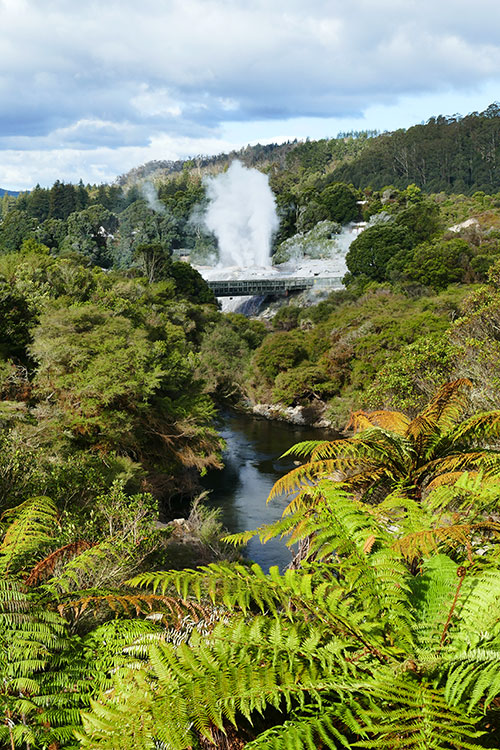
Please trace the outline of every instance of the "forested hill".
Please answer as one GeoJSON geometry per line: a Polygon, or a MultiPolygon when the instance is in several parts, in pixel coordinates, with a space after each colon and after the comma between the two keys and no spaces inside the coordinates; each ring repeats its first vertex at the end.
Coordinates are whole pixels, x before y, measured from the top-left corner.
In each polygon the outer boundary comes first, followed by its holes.
{"type": "Polygon", "coordinates": [[[476,191],[497,192],[500,186],[500,106],[492,103],[484,112],[470,114],[463,118],[459,116],[431,118],[427,123],[380,136],[367,142],[366,147],[356,159],[335,169],[335,178],[341,181],[351,182],[357,187],[370,185],[377,190],[388,184],[403,188],[412,182],[427,192],[441,192],[471,194],[476,191]]]}
{"type": "Polygon", "coordinates": [[[500,189],[500,107],[496,102],[480,113],[475,112],[463,117],[459,115],[433,117],[427,123],[389,133],[379,134],[375,131],[364,131],[341,134],[336,138],[311,141],[249,146],[241,150],[212,157],[198,157],[185,161],[153,161],[133,169],[119,178],[118,182],[123,188],[152,175],[156,179],[168,178],[184,171],[194,171],[198,175],[222,170],[236,157],[247,166],[295,173],[307,171],[329,173],[337,180],[362,188],[380,189],[388,185],[403,189],[413,183],[428,193],[437,192],[472,194],[477,191],[493,193],[500,189]]]}

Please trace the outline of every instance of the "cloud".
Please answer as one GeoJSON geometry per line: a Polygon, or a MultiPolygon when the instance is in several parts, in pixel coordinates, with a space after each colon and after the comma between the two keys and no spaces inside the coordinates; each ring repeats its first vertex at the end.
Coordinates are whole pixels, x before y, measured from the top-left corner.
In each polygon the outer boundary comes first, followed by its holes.
{"type": "Polygon", "coordinates": [[[438,4],[433,0],[356,0],[350,3],[333,0],[144,0],[93,0],[77,4],[69,0],[0,0],[0,149],[9,152],[55,153],[61,150],[95,153],[128,149],[155,150],[152,144],[165,134],[181,143],[183,138],[207,140],[220,138],[221,127],[231,122],[282,121],[292,118],[334,118],[361,117],[369,107],[395,104],[404,96],[471,88],[500,77],[500,17],[494,0],[447,0],[438,4]]]}

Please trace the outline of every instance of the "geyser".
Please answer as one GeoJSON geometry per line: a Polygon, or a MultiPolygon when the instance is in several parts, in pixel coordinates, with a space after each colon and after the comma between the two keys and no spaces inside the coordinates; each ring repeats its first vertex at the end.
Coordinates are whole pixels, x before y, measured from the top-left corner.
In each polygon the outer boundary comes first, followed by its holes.
{"type": "Polygon", "coordinates": [[[259,266],[269,266],[271,262],[271,239],[279,224],[274,196],[269,185],[267,176],[255,169],[247,168],[240,162],[235,159],[227,171],[216,176],[206,178],[206,185],[209,202],[204,218],[205,225],[217,237],[219,249],[219,267],[237,266],[243,268],[259,266]]]}

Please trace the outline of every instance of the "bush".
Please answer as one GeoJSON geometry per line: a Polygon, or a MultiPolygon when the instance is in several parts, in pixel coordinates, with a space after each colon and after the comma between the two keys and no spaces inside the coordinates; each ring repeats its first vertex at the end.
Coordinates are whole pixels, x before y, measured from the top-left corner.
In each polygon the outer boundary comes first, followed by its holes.
{"type": "Polygon", "coordinates": [[[378,281],[383,281],[388,278],[387,267],[391,259],[403,250],[409,250],[412,245],[412,237],[406,228],[396,225],[392,224],[378,224],[372,227],[368,227],[362,234],[353,241],[346,256],[346,263],[349,270],[354,277],[364,274],[369,278],[378,281]]]}
{"type": "Polygon", "coordinates": [[[254,357],[254,361],[258,369],[270,382],[274,380],[279,373],[294,367],[307,358],[307,353],[303,341],[303,334],[298,331],[293,331],[287,332],[284,331],[271,334],[266,337],[261,345],[256,351],[254,357]]]}
{"type": "Polygon", "coordinates": [[[273,400],[289,406],[299,404],[303,405],[316,399],[324,399],[339,393],[341,384],[339,379],[329,379],[328,375],[323,368],[313,365],[304,365],[289,371],[280,373],[276,378],[273,393],[273,400]]]}

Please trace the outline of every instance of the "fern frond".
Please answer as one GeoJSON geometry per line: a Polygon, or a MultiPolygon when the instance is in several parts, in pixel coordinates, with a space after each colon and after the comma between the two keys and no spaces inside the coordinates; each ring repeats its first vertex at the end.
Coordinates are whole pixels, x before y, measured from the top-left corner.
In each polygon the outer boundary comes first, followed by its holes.
{"type": "Polygon", "coordinates": [[[14,508],[6,510],[2,516],[2,521],[10,521],[0,547],[0,571],[6,574],[14,569],[22,562],[26,555],[31,554],[36,551],[42,546],[51,542],[50,530],[54,527],[57,517],[57,508],[49,497],[40,496],[30,498],[14,508]]]}
{"type": "Polygon", "coordinates": [[[371,427],[379,427],[396,433],[402,435],[406,433],[410,420],[402,412],[384,410],[368,412],[359,410],[352,413],[349,421],[346,426],[346,430],[351,429],[356,433],[371,427]]]}
{"type": "Polygon", "coordinates": [[[376,705],[369,708],[366,713],[369,722],[366,727],[366,731],[373,736],[373,740],[361,740],[356,743],[356,747],[371,748],[375,750],[399,750],[409,748],[432,750],[447,750],[451,747],[457,750],[479,750],[480,745],[472,741],[480,738],[483,733],[477,729],[478,719],[470,716],[450,705],[440,691],[421,683],[408,679],[394,677],[390,682],[379,684],[375,681],[370,687],[370,697],[376,701],[376,705]]]}
{"type": "MultiPolygon", "coordinates": [[[[472,382],[466,378],[462,378],[454,381],[443,384],[438,390],[430,402],[421,413],[421,416],[430,423],[438,427],[442,433],[453,428],[463,412],[467,404],[468,398],[468,394],[467,389],[472,388],[472,382]]],[[[411,422],[408,430],[411,430],[411,422]]]]}
{"type": "Polygon", "coordinates": [[[35,565],[25,580],[26,587],[38,584],[44,578],[52,575],[58,563],[65,559],[81,554],[85,550],[89,549],[92,545],[84,540],[80,540],[72,542],[57,549],[35,565]]]}
{"type": "Polygon", "coordinates": [[[245,750],[291,750],[316,750],[320,747],[336,750],[340,748],[352,748],[347,738],[338,728],[339,716],[343,718],[346,713],[345,706],[338,706],[324,711],[320,714],[298,715],[280,725],[264,731],[254,740],[245,745],[245,750]]]}
{"type": "Polygon", "coordinates": [[[418,557],[422,555],[426,556],[437,550],[443,545],[454,547],[458,545],[466,546],[470,541],[474,532],[485,530],[495,535],[500,535],[500,524],[485,521],[477,523],[456,523],[434,528],[426,528],[406,535],[393,543],[392,548],[400,555],[408,559],[418,557]]]}
{"type": "Polygon", "coordinates": [[[444,695],[450,705],[457,706],[466,701],[470,712],[480,704],[487,708],[500,694],[500,648],[496,649],[471,649],[461,654],[457,654],[452,660],[447,673],[444,695]]]}
{"type": "Polygon", "coordinates": [[[498,439],[500,436],[500,410],[496,410],[475,415],[462,423],[449,433],[448,438],[450,442],[456,449],[465,448],[475,444],[483,444],[484,440],[498,439]]]}

